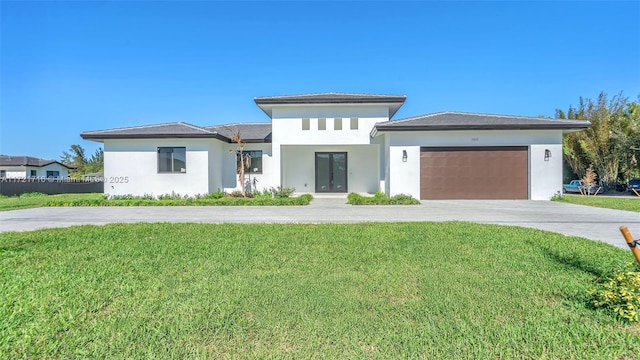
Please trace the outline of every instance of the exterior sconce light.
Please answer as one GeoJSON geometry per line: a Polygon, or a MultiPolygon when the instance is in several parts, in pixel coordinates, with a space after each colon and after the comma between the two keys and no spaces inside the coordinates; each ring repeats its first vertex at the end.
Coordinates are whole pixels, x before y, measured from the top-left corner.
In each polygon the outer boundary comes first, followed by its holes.
{"type": "Polygon", "coordinates": [[[551,151],[549,149],[545,149],[544,160],[545,161],[549,161],[549,159],[552,155],[551,156],[551,151]]]}
{"type": "Polygon", "coordinates": [[[402,162],[407,162],[407,151],[405,150],[403,150],[402,157],[402,162]]]}

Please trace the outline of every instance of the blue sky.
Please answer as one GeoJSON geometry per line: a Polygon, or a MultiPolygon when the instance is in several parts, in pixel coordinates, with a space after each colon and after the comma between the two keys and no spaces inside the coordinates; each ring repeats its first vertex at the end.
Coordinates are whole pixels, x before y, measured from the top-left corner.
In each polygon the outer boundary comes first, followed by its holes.
{"type": "Polygon", "coordinates": [[[577,103],[579,96],[594,98],[603,90],[611,95],[621,93],[637,101],[640,91],[640,2],[345,2],[304,2],[120,1],[107,2],[1,1],[0,10],[0,154],[23,155],[57,159],[72,144],[81,144],[90,154],[102,144],[82,140],[78,134],[83,131],[177,121],[203,125],[238,122],[266,122],[270,119],[252,102],[256,96],[325,92],[329,91],[407,95],[407,100],[394,119],[445,110],[553,117],[555,109],[577,103]]]}

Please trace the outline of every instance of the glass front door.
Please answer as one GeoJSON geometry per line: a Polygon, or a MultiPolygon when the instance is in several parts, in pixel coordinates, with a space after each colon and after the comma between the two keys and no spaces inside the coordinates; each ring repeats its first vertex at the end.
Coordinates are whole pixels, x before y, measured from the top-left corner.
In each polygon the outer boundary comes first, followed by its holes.
{"type": "Polygon", "coordinates": [[[315,180],[316,184],[315,189],[316,192],[347,192],[347,152],[341,152],[331,153],[327,152],[319,152],[315,154],[315,180]]]}

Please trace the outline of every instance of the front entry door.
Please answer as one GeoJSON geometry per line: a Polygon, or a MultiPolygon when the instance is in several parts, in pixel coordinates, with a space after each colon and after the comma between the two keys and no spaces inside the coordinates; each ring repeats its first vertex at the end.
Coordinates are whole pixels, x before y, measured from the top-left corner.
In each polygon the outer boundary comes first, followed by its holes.
{"type": "Polygon", "coordinates": [[[315,155],[315,192],[328,192],[347,193],[347,152],[317,152],[315,155]]]}

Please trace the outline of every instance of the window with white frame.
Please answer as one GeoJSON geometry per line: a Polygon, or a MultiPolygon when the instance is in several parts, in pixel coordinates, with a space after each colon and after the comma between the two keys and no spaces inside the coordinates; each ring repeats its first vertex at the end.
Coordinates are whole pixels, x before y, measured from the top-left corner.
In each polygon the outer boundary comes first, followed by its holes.
{"type": "Polygon", "coordinates": [[[58,171],[46,171],[46,177],[49,178],[59,178],[60,176],[60,172],[58,171]]]}
{"type": "Polygon", "coordinates": [[[186,173],[186,147],[158,147],[158,173],[186,173]]]}

